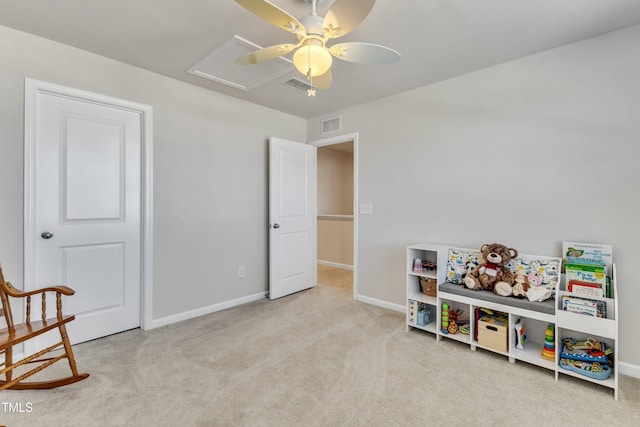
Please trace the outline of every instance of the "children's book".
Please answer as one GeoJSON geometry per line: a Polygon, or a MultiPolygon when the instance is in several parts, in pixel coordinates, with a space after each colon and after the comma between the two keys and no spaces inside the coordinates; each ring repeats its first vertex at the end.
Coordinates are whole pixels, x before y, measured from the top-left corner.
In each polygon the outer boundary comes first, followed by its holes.
{"type": "MultiPolygon", "coordinates": [[[[607,270],[613,262],[611,245],[594,243],[566,242],[563,242],[563,254],[566,264],[576,264],[585,265],[604,266],[607,270]]],[[[610,273],[605,270],[606,275],[610,273]]]]}
{"type": "MultiPolygon", "coordinates": [[[[597,284],[602,290],[602,296],[611,298],[610,282],[611,266],[613,262],[612,253],[612,246],[607,244],[572,242],[564,241],[563,246],[564,268],[568,292],[576,292],[568,288],[571,282],[580,282],[597,284]]],[[[586,290],[583,288],[579,290],[581,295],[590,296],[598,296],[599,291],[586,290]]]]}
{"type": "Polygon", "coordinates": [[[588,315],[596,317],[607,318],[607,307],[605,301],[569,295],[562,295],[562,309],[569,312],[588,315]]]}
{"type": "Polygon", "coordinates": [[[604,297],[604,292],[602,287],[595,283],[584,282],[576,280],[570,280],[567,287],[568,291],[575,294],[579,296],[590,297],[604,297]]]}

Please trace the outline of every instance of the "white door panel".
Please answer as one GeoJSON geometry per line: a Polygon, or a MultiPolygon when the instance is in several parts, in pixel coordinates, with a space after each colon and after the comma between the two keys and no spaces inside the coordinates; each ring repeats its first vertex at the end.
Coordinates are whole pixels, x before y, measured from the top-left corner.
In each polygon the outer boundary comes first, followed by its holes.
{"type": "Polygon", "coordinates": [[[124,244],[119,242],[114,244],[92,245],[61,248],[62,260],[62,274],[65,283],[74,283],[76,293],[72,298],[68,298],[67,311],[75,314],[79,318],[88,315],[96,315],[106,311],[121,309],[125,306],[125,298],[126,290],[122,279],[125,273],[124,244]]]}
{"type": "Polygon", "coordinates": [[[316,147],[277,138],[270,138],[270,203],[269,207],[270,217],[270,273],[269,296],[274,299],[315,286],[316,282],[316,166],[316,147]]]}
{"type": "MultiPolygon", "coordinates": [[[[33,210],[34,282],[25,286],[35,288],[47,285],[65,284],[77,291],[74,296],[65,299],[64,312],[76,315],[76,320],[67,326],[72,343],[82,342],[140,326],[141,322],[141,249],[142,136],[143,122],[141,113],[109,104],[38,91],[35,98],[32,188],[33,210]],[[47,231],[53,234],[45,240],[40,234],[47,231]]],[[[38,348],[48,343],[44,340],[37,343],[38,348]]]]}

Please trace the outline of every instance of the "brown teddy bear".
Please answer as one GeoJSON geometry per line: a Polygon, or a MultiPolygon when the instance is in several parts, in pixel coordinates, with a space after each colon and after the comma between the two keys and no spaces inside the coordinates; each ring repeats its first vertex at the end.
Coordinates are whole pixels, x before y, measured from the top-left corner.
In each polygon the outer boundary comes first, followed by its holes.
{"type": "Polygon", "coordinates": [[[494,290],[497,283],[501,288],[506,284],[511,290],[511,286],[514,282],[514,276],[506,266],[510,261],[518,255],[518,250],[496,243],[491,244],[485,244],[481,247],[481,251],[483,262],[477,266],[465,276],[464,282],[467,288],[474,290],[494,290]]]}

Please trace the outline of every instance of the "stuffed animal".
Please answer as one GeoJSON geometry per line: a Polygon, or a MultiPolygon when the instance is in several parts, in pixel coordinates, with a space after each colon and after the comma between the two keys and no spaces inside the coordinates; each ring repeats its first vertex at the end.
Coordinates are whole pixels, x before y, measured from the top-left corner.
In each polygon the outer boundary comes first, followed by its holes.
{"type": "Polygon", "coordinates": [[[467,270],[465,265],[455,265],[454,268],[454,274],[452,279],[452,283],[454,283],[461,284],[465,275],[467,271],[467,270]]]}
{"type": "Polygon", "coordinates": [[[513,295],[514,297],[523,298],[527,295],[527,291],[529,290],[530,286],[526,272],[523,266],[519,266],[519,268],[515,271],[514,276],[514,282],[511,286],[505,282],[501,282],[496,284],[494,288],[494,293],[504,296],[508,296],[513,295]]]}
{"type": "Polygon", "coordinates": [[[528,282],[530,286],[526,293],[527,298],[531,301],[544,301],[552,296],[551,291],[544,286],[540,286],[543,284],[543,279],[539,276],[534,273],[530,273],[527,277],[528,282]]]}
{"type": "Polygon", "coordinates": [[[477,266],[466,275],[464,280],[465,286],[470,289],[477,290],[494,290],[496,284],[500,284],[501,289],[505,284],[510,288],[514,281],[514,276],[506,266],[510,261],[518,255],[518,250],[496,243],[491,244],[485,244],[481,247],[482,263],[477,266]]]}
{"type": "Polygon", "coordinates": [[[527,277],[528,283],[532,286],[537,287],[543,284],[543,279],[539,276],[534,273],[530,273],[527,277]]]}

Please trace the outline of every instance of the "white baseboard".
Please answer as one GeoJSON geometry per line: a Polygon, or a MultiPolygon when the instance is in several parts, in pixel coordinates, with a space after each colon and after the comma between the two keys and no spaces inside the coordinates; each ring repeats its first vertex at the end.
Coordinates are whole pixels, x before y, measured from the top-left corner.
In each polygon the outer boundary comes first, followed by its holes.
{"type": "Polygon", "coordinates": [[[640,366],[625,362],[619,362],[621,361],[618,362],[619,368],[619,373],[625,375],[640,379],[640,366]]]}
{"type": "Polygon", "coordinates": [[[381,300],[373,298],[368,297],[358,294],[355,298],[356,301],[376,306],[398,312],[406,313],[406,307],[402,305],[396,304],[381,300]]]}
{"type": "Polygon", "coordinates": [[[321,260],[317,259],[317,264],[319,264],[333,267],[338,268],[350,270],[352,270],[355,268],[351,265],[343,264],[329,261],[321,260]]]}
{"type": "Polygon", "coordinates": [[[149,325],[144,330],[149,330],[186,320],[209,314],[240,305],[260,300],[266,298],[266,292],[261,292],[259,293],[216,304],[177,314],[157,319],[153,319],[149,325]]]}

